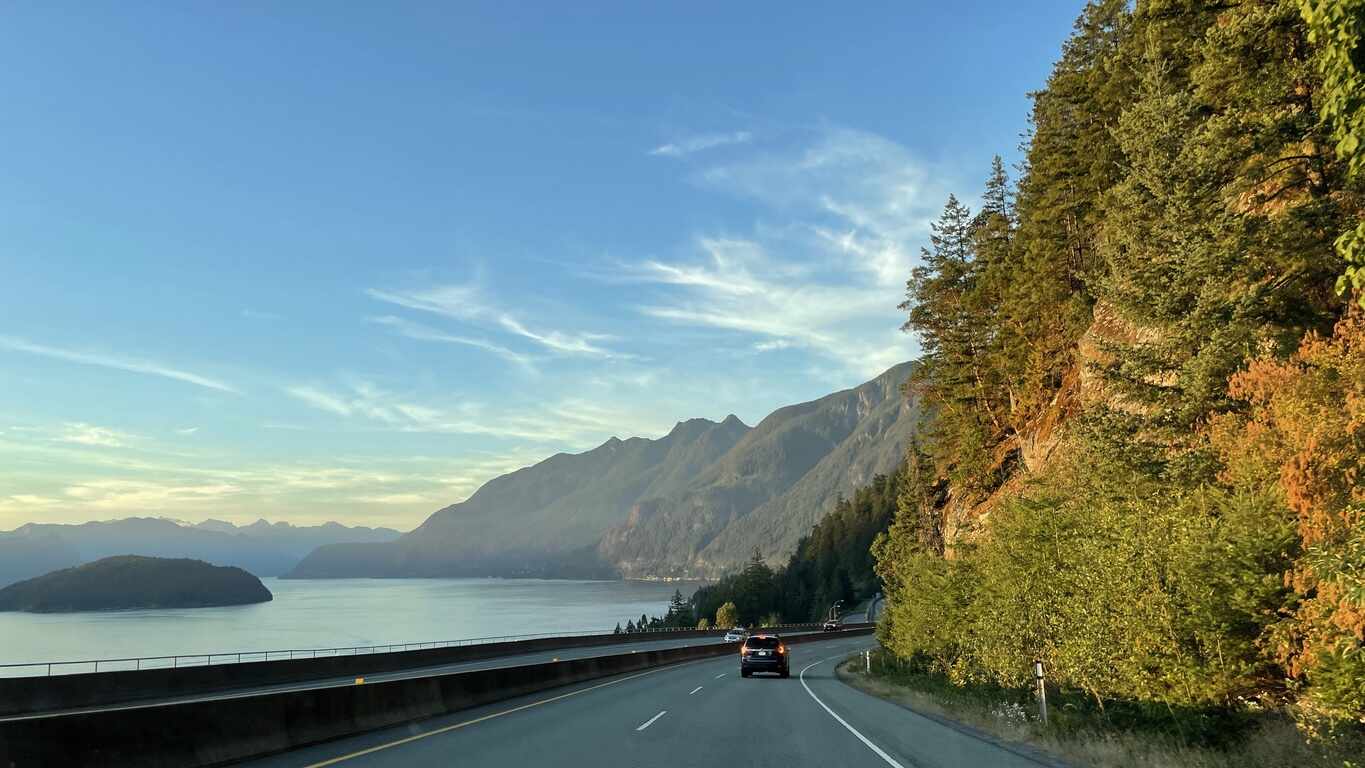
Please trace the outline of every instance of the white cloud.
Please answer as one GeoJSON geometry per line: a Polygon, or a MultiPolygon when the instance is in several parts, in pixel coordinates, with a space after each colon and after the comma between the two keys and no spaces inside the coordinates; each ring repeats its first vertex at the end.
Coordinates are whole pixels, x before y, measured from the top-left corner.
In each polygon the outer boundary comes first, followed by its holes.
{"type": "Polygon", "coordinates": [[[609,349],[598,343],[614,339],[609,335],[590,333],[532,329],[514,315],[494,305],[484,297],[478,287],[472,284],[447,284],[425,289],[403,290],[389,290],[369,289],[366,293],[373,298],[410,309],[429,312],[454,319],[483,324],[534,342],[557,354],[583,356],[604,359],[634,359],[634,355],[609,349]]]}
{"type": "Polygon", "coordinates": [[[286,393],[298,399],[315,408],[343,416],[349,416],[353,413],[354,409],[346,399],[307,385],[286,387],[286,393]]]}
{"type": "Polygon", "coordinates": [[[658,146],[651,150],[648,154],[656,156],[680,157],[704,150],[722,146],[749,143],[752,139],[752,134],[747,131],[738,131],[729,133],[712,133],[696,135],[658,146]]]}
{"type": "Polygon", "coordinates": [[[390,493],[388,494],[378,494],[354,496],[352,500],[360,503],[390,505],[435,504],[427,495],[419,493],[390,493]]]}
{"type": "MultiPolygon", "coordinates": [[[[365,423],[368,428],[404,432],[476,435],[578,449],[593,446],[610,436],[661,435],[671,423],[651,411],[622,405],[605,405],[583,398],[565,398],[558,401],[525,403],[501,403],[494,409],[467,400],[454,404],[439,402],[419,402],[384,390],[370,383],[352,383],[347,389],[327,388],[311,384],[286,387],[288,394],[316,409],[365,423]]],[[[622,379],[622,383],[631,384],[649,380],[645,373],[631,372],[622,379]]]]}
{"type": "Polygon", "coordinates": [[[238,393],[235,388],[217,380],[149,361],[118,357],[100,353],[64,349],[30,342],[16,337],[0,336],[0,348],[4,348],[73,363],[157,376],[223,392],[238,393]]]}
{"type": "Polygon", "coordinates": [[[636,273],[638,279],[679,287],[682,293],[660,303],[643,305],[638,309],[646,315],[675,323],[723,329],[761,337],[752,347],[760,351],[801,346],[839,361],[858,376],[872,376],[910,356],[910,340],[892,332],[878,332],[878,326],[896,331],[895,295],[863,283],[831,284],[826,277],[793,278],[790,270],[765,253],[759,243],[728,241],[703,241],[702,248],[711,258],[682,266],[646,262],[636,273]]]}
{"type": "Polygon", "coordinates": [[[57,441],[99,447],[125,447],[130,436],[114,430],[81,422],[63,424],[63,433],[55,438],[57,441]]]}
{"type": "Polygon", "coordinates": [[[759,203],[762,214],[750,234],[704,233],[693,244],[694,259],[647,260],[625,267],[626,278],[667,287],[637,307],[645,315],[677,324],[721,329],[751,336],[746,345],[757,352],[800,347],[837,362],[845,376],[871,376],[916,355],[914,341],[897,330],[902,319],[896,309],[914,261],[912,255],[927,236],[928,225],[946,195],[926,167],[898,145],[877,135],[847,130],[827,130],[796,151],[761,156],[704,170],[696,178],[705,186],[759,203]]]}
{"type": "Polygon", "coordinates": [[[130,479],[102,479],[76,483],[65,488],[64,495],[91,509],[146,510],[180,509],[184,506],[214,502],[241,492],[241,487],[231,483],[186,483],[182,484],[130,479]]]}
{"type": "Polygon", "coordinates": [[[297,524],[337,519],[350,524],[362,522],[407,528],[417,524],[435,509],[459,501],[493,477],[539,461],[547,455],[546,447],[518,446],[502,452],[474,451],[457,456],[333,456],[328,463],[289,461],[256,464],[232,455],[155,453],[153,448],[131,456],[128,452],[93,451],[46,441],[0,441],[0,465],[33,469],[7,474],[0,482],[0,530],[29,522],[79,522],[152,513],[192,519],[200,515],[248,523],[260,517],[284,517],[297,524]]]}
{"type": "Polygon", "coordinates": [[[368,318],[368,322],[390,328],[401,335],[411,339],[468,346],[490,352],[508,361],[532,371],[535,370],[533,357],[480,338],[461,336],[447,333],[427,326],[390,315],[368,318]]]}
{"type": "Polygon", "coordinates": [[[177,429],[173,430],[178,434],[186,436],[193,435],[199,431],[199,427],[195,426],[193,427],[189,427],[177,429]]]}
{"type": "Polygon", "coordinates": [[[249,308],[244,308],[239,311],[243,318],[253,320],[271,321],[283,319],[281,315],[277,313],[268,311],[257,310],[249,308]]]}

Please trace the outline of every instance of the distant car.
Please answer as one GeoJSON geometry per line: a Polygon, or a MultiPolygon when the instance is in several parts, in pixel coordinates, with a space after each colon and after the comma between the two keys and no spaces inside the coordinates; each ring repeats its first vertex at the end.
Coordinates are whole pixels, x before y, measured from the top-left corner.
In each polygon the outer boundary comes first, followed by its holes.
{"type": "Polygon", "coordinates": [[[734,628],[729,630],[724,637],[724,642],[730,642],[743,641],[747,636],[747,631],[738,628],[734,628]]]}
{"type": "Polygon", "coordinates": [[[742,677],[747,678],[756,672],[770,672],[779,674],[783,678],[789,678],[790,672],[788,651],[780,636],[768,633],[753,634],[746,640],[741,648],[740,671],[742,677]]]}
{"type": "Polygon", "coordinates": [[[840,623],[836,620],[829,620],[823,623],[823,631],[829,632],[830,631],[836,631],[840,629],[840,623]]]}

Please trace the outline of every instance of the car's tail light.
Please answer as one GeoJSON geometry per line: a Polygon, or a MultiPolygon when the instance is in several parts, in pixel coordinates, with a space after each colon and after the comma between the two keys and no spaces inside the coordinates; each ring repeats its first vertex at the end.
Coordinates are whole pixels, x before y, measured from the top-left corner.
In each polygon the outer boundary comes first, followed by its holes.
{"type": "Polygon", "coordinates": [[[786,651],[785,644],[778,644],[777,651],[778,655],[784,655],[786,651]]]}

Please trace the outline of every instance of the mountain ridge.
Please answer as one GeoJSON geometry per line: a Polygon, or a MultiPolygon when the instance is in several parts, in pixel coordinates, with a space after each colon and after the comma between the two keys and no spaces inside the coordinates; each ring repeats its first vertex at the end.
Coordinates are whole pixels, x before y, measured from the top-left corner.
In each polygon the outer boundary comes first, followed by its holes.
{"type": "Polygon", "coordinates": [[[918,418],[918,403],[900,394],[913,363],[901,363],[868,382],[810,401],[777,409],[751,428],[732,414],[719,422],[699,418],[682,420],[658,439],[612,437],[593,449],[578,454],[558,453],[536,464],[491,479],[466,500],[438,510],[413,531],[390,543],[323,546],[303,559],[285,578],[480,576],[620,576],[644,578],[714,576],[745,561],[755,545],[772,562],[785,558],[814,523],[830,511],[836,498],[899,463],[918,418]]]}
{"type": "Polygon", "coordinates": [[[7,532],[0,532],[0,586],[116,555],[134,555],[202,560],[218,565],[240,567],[257,576],[276,576],[287,572],[319,545],[346,541],[387,541],[398,537],[400,532],[390,528],[349,527],[333,522],[315,526],[298,526],[283,522],[270,523],[262,519],[242,527],[213,518],[196,523],[158,517],[133,517],[76,524],[28,523],[7,532]]]}

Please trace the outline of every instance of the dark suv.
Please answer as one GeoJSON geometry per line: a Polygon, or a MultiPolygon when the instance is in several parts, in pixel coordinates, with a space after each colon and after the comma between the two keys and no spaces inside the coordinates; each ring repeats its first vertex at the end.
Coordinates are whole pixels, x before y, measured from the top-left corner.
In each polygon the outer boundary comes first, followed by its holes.
{"type": "Polygon", "coordinates": [[[790,674],[788,650],[779,635],[767,633],[753,634],[746,639],[741,648],[740,672],[742,677],[750,677],[753,672],[774,672],[786,679],[790,674]]]}

